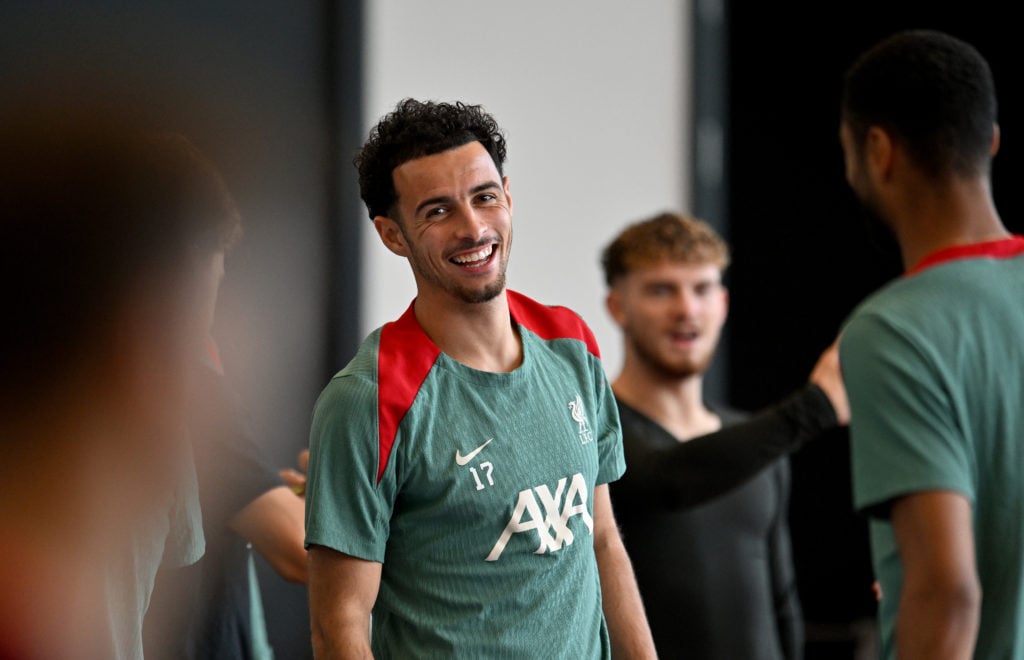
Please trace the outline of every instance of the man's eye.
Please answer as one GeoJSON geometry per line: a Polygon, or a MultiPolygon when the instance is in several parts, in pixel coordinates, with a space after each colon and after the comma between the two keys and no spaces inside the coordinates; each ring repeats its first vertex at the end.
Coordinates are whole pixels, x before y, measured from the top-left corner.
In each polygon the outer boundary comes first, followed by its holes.
{"type": "Polygon", "coordinates": [[[442,216],[446,213],[446,209],[443,207],[437,207],[428,210],[426,214],[426,218],[434,218],[442,216]]]}
{"type": "Polygon", "coordinates": [[[498,198],[495,194],[491,193],[485,193],[478,196],[479,201],[484,202],[489,202],[494,201],[498,198]]]}

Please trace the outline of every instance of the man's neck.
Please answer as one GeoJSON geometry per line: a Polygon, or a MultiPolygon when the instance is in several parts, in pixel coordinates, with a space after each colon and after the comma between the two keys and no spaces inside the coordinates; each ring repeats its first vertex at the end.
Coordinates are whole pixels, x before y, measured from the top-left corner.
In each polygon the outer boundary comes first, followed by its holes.
{"type": "Polygon", "coordinates": [[[520,336],[512,324],[506,292],[502,292],[490,301],[479,303],[467,303],[449,298],[437,299],[418,297],[413,308],[418,322],[429,338],[448,356],[465,365],[482,371],[499,372],[509,372],[515,370],[522,362],[522,346],[520,336]]]}
{"type": "Polygon", "coordinates": [[[927,256],[943,249],[1008,238],[1010,234],[1001,221],[992,199],[987,181],[980,179],[965,180],[955,179],[938,194],[922,195],[903,205],[896,231],[905,268],[911,269],[927,256]]]}
{"type": "Polygon", "coordinates": [[[625,367],[612,385],[616,398],[653,420],[681,441],[721,429],[720,419],[704,405],[702,387],[702,374],[696,374],[682,378],[654,374],[638,365],[627,357],[625,367]]]}

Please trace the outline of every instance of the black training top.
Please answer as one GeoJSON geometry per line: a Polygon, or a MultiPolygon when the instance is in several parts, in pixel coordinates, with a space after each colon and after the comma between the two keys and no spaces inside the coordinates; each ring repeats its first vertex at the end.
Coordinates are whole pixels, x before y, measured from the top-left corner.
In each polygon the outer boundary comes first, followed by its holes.
{"type": "Polygon", "coordinates": [[[786,455],[838,422],[830,403],[821,388],[810,384],[781,403],[753,416],[727,409],[716,409],[724,426],[718,432],[681,442],[652,420],[619,400],[627,469],[623,478],[610,484],[612,503],[637,579],[660,658],[745,659],[802,658],[802,623],[788,532],[789,467],[786,455]]]}

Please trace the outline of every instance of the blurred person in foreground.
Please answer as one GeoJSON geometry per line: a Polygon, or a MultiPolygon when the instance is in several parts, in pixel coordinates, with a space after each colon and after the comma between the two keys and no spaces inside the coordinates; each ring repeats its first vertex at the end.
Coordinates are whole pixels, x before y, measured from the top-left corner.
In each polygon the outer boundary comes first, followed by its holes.
{"type": "Polygon", "coordinates": [[[370,333],[354,359],[328,383],[316,404],[311,432],[306,527],[314,650],[322,658],[437,657],[610,658],[651,658],[655,653],[632,571],[614,519],[606,485],[624,472],[618,416],[593,335],[582,319],[568,308],[546,305],[505,287],[512,239],[512,202],[509,179],[503,172],[507,144],[497,123],[481,106],[405,99],[375,125],[357,158],[362,196],[382,243],[411,266],[418,293],[401,318],[370,333]]]}
{"type": "Polygon", "coordinates": [[[60,103],[6,107],[0,120],[0,302],[6,319],[0,327],[0,433],[3,455],[0,478],[0,658],[142,658],[142,623],[158,566],[194,563],[203,552],[194,468],[183,426],[196,355],[202,350],[215,295],[221,248],[233,234],[238,223],[218,175],[196,148],[181,135],[159,131],[131,111],[62,98],[60,103]]]}
{"type": "Polygon", "coordinates": [[[790,489],[789,453],[848,420],[848,408],[840,377],[837,346],[824,350],[805,385],[787,399],[753,415],[704,398],[703,377],[715,354],[728,311],[728,293],[722,278],[731,258],[725,241],[704,221],[675,213],[663,213],[627,226],[608,245],[602,254],[609,312],[623,332],[625,364],[612,385],[620,415],[627,469],[623,478],[611,485],[612,500],[661,658],[790,660],[803,657],[803,625],[787,520],[790,489]]]}
{"type": "Polygon", "coordinates": [[[990,171],[999,143],[995,86],[990,68],[976,48],[946,33],[912,30],[895,34],[864,52],[848,69],[844,82],[839,131],[848,182],[870,215],[893,233],[901,251],[905,274],[866,299],[845,323],[840,346],[844,378],[852,405],[851,442],[855,506],[870,517],[874,568],[882,591],[879,612],[883,657],[905,660],[959,658],[1024,658],[1024,404],[1024,237],[1006,230],[992,198],[990,171]]]}
{"type": "MultiPolygon", "coordinates": [[[[197,373],[189,396],[188,433],[195,459],[206,552],[197,563],[181,568],[167,568],[158,574],[144,636],[147,660],[261,660],[275,657],[268,635],[254,553],[259,553],[281,578],[293,583],[305,584],[307,559],[304,541],[303,471],[272,469],[257,439],[243,400],[228,382],[211,326],[203,354],[195,356],[197,373]]],[[[232,245],[224,245],[217,259],[222,265],[232,245]]],[[[224,268],[215,273],[215,292],[224,274],[224,268]]],[[[304,451],[298,460],[304,471],[304,451]]]]}

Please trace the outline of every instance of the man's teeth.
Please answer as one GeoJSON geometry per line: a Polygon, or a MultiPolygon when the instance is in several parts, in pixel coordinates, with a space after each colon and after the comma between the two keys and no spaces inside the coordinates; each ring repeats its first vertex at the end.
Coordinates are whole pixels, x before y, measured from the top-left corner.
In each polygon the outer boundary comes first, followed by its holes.
{"type": "Polygon", "coordinates": [[[465,264],[484,260],[490,256],[493,250],[493,245],[489,245],[475,252],[453,257],[452,261],[461,264],[465,264]]]}

